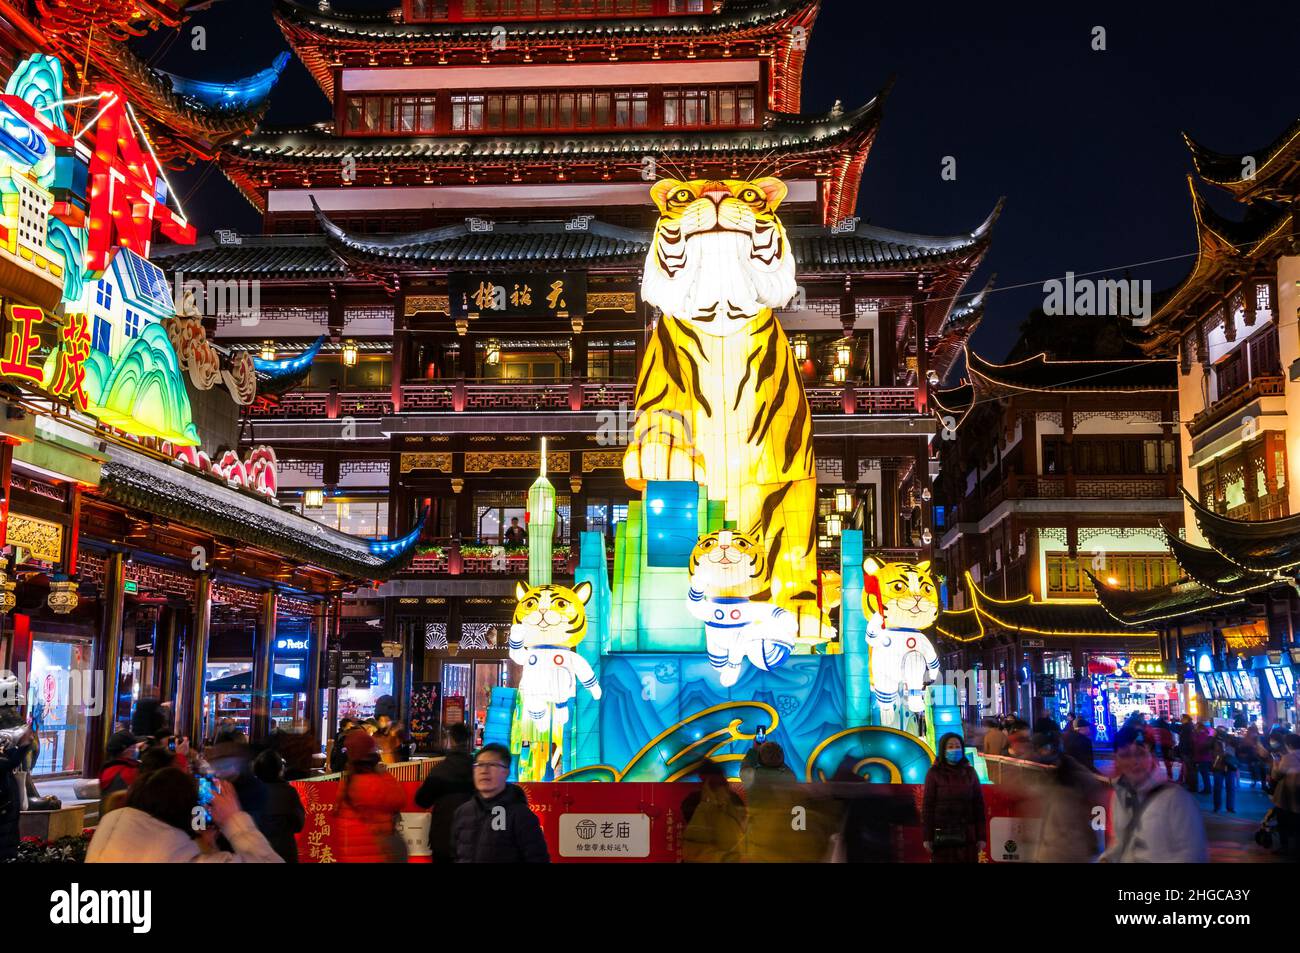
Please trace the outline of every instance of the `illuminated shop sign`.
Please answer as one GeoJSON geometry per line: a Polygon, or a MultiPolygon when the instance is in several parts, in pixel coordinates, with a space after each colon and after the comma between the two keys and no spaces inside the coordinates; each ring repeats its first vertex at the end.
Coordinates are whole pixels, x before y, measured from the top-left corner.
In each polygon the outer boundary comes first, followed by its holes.
{"type": "Polygon", "coordinates": [[[554,272],[498,275],[478,273],[453,273],[448,277],[452,317],[486,316],[514,318],[566,318],[572,315],[586,315],[587,279],[583,272],[554,272]]]}

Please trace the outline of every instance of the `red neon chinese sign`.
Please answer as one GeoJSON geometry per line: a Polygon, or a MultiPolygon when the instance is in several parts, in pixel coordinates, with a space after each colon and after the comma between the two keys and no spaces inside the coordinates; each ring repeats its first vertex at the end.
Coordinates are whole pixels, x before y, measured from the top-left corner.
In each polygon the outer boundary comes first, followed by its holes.
{"type": "Polygon", "coordinates": [[[32,351],[40,346],[40,339],[32,330],[33,325],[43,321],[46,315],[40,308],[14,304],[11,308],[11,327],[6,339],[3,357],[0,361],[0,374],[9,377],[18,377],[39,386],[43,376],[42,367],[32,363],[32,351]]]}
{"type": "Polygon", "coordinates": [[[85,375],[84,363],[89,354],[90,338],[87,328],[86,316],[82,314],[72,314],[67,317],[67,323],[60,335],[61,343],[51,392],[54,396],[71,400],[78,410],[86,411],[88,402],[84,391],[85,375]]]}

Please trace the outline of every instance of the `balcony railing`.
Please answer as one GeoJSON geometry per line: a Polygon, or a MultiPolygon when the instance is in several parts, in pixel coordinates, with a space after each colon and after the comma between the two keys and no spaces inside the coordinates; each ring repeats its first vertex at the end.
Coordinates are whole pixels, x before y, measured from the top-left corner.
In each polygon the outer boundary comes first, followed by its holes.
{"type": "Polygon", "coordinates": [[[1266,375],[1253,378],[1231,392],[1215,401],[1204,410],[1196,414],[1188,425],[1189,434],[1196,437],[1215,424],[1237,413],[1259,398],[1284,395],[1284,378],[1280,375],[1266,375]]]}
{"type": "MultiPolygon", "coordinates": [[[[921,558],[922,548],[883,548],[866,545],[864,549],[864,555],[871,555],[888,562],[901,562],[914,563],[921,558]]],[[[838,572],[841,568],[841,557],[838,541],[830,549],[819,549],[817,558],[818,568],[823,571],[831,571],[838,572]]]]}
{"type": "MultiPolygon", "coordinates": [[[[559,381],[540,383],[448,379],[435,382],[406,383],[400,386],[402,411],[417,413],[476,411],[570,411],[632,408],[634,385],[631,381],[559,381]]],[[[387,416],[395,412],[390,390],[362,392],[296,391],[283,395],[275,406],[256,406],[253,415],[270,418],[339,418],[349,416],[387,416]]],[[[813,414],[899,415],[917,413],[917,390],[911,388],[840,387],[808,387],[807,394],[813,414]]]]}
{"type": "MultiPolygon", "coordinates": [[[[404,575],[496,576],[503,578],[527,577],[528,568],[528,549],[524,547],[503,548],[490,543],[467,542],[444,539],[434,539],[421,544],[422,553],[414,558],[404,575]]],[[[552,571],[559,576],[573,575],[570,567],[571,549],[566,545],[555,545],[552,554],[552,571]]],[[[607,561],[613,562],[613,540],[607,540],[607,561]]]]}
{"type": "Polygon", "coordinates": [[[1170,472],[1162,476],[1153,474],[1107,475],[1054,474],[1025,476],[1013,474],[982,496],[965,500],[954,509],[952,522],[977,522],[1006,500],[1037,499],[1133,500],[1140,499],[1176,499],[1179,495],[1177,474],[1170,472]]]}
{"type": "Polygon", "coordinates": [[[1253,521],[1278,519],[1289,515],[1288,492],[1283,489],[1260,497],[1255,500],[1225,509],[1224,514],[1231,519],[1253,521]]]}

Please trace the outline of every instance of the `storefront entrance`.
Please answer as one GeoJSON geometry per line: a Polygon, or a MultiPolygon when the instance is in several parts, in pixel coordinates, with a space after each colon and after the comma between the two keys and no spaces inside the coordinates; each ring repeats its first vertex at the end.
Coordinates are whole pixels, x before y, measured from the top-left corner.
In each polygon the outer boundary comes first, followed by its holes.
{"type": "Polygon", "coordinates": [[[92,684],[94,660],[93,646],[89,639],[71,638],[53,638],[36,633],[33,638],[30,662],[28,698],[28,711],[41,748],[33,770],[35,776],[79,773],[83,770],[89,717],[86,703],[90,691],[104,704],[103,686],[92,684]]]}

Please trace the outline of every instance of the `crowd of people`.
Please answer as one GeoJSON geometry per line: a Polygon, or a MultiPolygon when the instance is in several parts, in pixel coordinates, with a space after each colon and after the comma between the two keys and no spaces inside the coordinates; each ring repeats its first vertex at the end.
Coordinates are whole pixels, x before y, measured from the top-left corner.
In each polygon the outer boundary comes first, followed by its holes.
{"type": "MultiPolygon", "coordinates": [[[[808,785],[787,765],[781,745],[759,737],[740,762],[740,788],[734,787],[723,764],[705,760],[697,769],[700,785],[688,792],[681,806],[683,860],[688,863],[886,861],[896,856],[896,828],[918,827],[923,848],[933,863],[973,863],[988,859],[986,791],[968,753],[968,744],[1014,768],[996,779],[1004,795],[1035,800],[1039,825],[1031,857],[1040,862],[1203,862],[1209,859],[1205,828],[1195,794],[1210,795],[1214,812],[1236,813],[1239,785],[1248,783],[1271,799],[1256,840],[1300,857],[1300,737],[1285,726],[1212,727],[1187,716],[1177,720],[1131,716],[1113,735],[1114,770],[1098,762],[1090,723],[1073,715],[1062,725],[1041,712],[1032,722],[1013,717],[986,721],[982,737],[941,736],[918,803],[905,788],[867,783],[849,757],[832,778],[808,785]]],[[[99,817],[86,862],[296,863],[306,812],[291,780],[311,773],[301,765],[301,737],[274,730],[266,744],[252,744],[237,727],[223,723],[212,741],[200,747],[172,732],[168,711],[146,705],[110,738],[99,780],[99,817]]],[[[522,788],[509,782],[511,752],[499,744],[472,751],[470,729],[451,725],[441,755],[414,795],[415,806],[430,813],[428,844],[434,863],[549,862],[547,843],[522,788]]],[[[408,792],[385,768],[409,757],[410,740],[400,723],[383,713],[365,721],[343,718],[329,756],[329,768],[338,772],[336,862],[402,862],[408,858],[401,817],[410,808],[408,792]]],[[[17,767],[30,749],[31,729],[20,721],[0,724],[0,860],[15,856],[20,795],[17,767]]]]}
{"type": "MultiPolygon", "coordinates": [[[[1015,717],[986,720],[982,744],[985,755],[1002,755],[1055,767],[1053,793],[1059,796],[1061,787],[1072,789],[1075,802],[1101,803],[1096,784],[1111,784],[1116,794],[1111,822],[1112,842],[1102,860],[1143,860],[1159,854],[1169,861],[1201,856],[1205,832],[1193,794],[1210,795],[1213,813],[1237,814],[1237,792],[1244,780],[1270,798],[1271,805],[1255,838],[1262,847],[1277,846],[1291,858],[1300,857],[1300,736],[1277,722],[1265,733],[1241,712],[1232,730],[1225,725],[1211,726],[1188,715],[1172,720],[1162,715],[1150,720],[1136,711],[1115,730],[1113,746],[1115,761],[1114,777],[1106,778],[1097,773],[1090,722],[1071,713],[1063,729],[1045,713],[1040,713],[1032,725],[1015,717]]],[[[1051,815],[1045,815],[1043,838],[1050,843],[1059,834],[1051,815]]]]}

